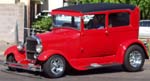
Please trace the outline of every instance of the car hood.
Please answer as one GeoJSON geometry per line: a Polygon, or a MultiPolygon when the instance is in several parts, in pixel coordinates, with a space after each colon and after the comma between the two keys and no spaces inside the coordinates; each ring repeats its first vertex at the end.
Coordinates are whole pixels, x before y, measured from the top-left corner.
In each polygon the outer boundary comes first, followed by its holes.
{"type": "Polygon", "coordinates": [[[65,40],[74,39],[77,37],[79,37],[80,33],[80,31],[76,29],[70,28],[56,28],[52,30],[52,31],[44,33],[38,34],[37,35],[38,39],[39,37],[41,41],[44,46],[49,45],[47,44],[52,44],[59,43],[61,41],[65,42],[65,40]]]}

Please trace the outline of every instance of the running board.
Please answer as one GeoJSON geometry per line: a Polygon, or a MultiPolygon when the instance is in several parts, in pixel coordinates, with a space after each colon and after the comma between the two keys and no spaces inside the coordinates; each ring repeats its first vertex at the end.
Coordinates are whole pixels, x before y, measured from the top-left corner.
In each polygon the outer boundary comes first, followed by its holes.
{"type": "Polygon", "coordinates": [[[117,63],[103,64],[93,63],[91,64],[89,64],[91,65],[86,68],[90,69],[94,69],[102,67],[109,67],[110,66],[121,65],[117,63]]]}
{"type": "Polygon", "coordinates": [[[40,72],[42,71],[42,69],[40,65],[28,64],[28,65],[16,63],[9,62],[5,62],[1,60],[0,59],[0,64],[6,66],[19,69],[27,70],[37,72],[35,71],[40,72]]]}

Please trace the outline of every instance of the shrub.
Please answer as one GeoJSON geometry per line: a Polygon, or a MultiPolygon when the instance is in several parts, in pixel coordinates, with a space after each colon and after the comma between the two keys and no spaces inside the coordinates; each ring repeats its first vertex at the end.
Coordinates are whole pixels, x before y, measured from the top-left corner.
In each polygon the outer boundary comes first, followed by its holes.
{"type": "Polygon", "coordinates": [[[41,17],[39,18],[32,23],[32,28],[34,28],[36,30],[45,32],[46,31],[50,30],[50,28],[52,25],[52,21],[51,17],[41,17]]]}

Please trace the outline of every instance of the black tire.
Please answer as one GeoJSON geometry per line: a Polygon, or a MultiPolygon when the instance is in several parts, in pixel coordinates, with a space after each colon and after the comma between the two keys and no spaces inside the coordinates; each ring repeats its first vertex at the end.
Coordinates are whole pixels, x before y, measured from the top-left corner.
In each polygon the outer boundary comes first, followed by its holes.
{"type": "Polygon", "coordinates": [[[62,77],[65,73],[66,67],[66,63],[65,59],[61,56],[57,55],[54,55],[50,57],[43,65],[43,71],[46,77],[51,78],[57,78],[62,77]]]}
{"type": "MultiPolygon", "coordinates": [[[[16,61],[14,56],[12,55],[8,55],[10,56],[7,56],[6,62],[15,63],[17,63],[17,61],[16,61]]],[[[8,66],[8,69],[11,71],[16,71],[18,69],[8,66]]]]}
{"type": "Polygon", "coordinates": [[[145,61],[145,54],[143,49],[138,45],[133,45],[131,46],[127,49],[127,50],[125,54],[123,67],[124,67],[125,70],[131,72],[141,71],[145,61]]]}

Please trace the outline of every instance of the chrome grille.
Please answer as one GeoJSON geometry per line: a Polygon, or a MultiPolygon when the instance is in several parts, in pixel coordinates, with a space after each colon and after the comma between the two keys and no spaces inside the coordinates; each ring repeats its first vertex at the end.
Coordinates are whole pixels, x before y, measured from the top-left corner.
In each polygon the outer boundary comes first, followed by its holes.
{"type": "Polygon", "coordinates": [[[27,53],[27,59],[35,60],[34,55],[36,53],[28,52],[27,53]]]}
{"type": "Polygon", "coordinates": [[[37,39],[31,38],[33,37],[28,37],[26,40],[27,44],[26,47],[27,59],[31,59],[34,60],[34,55],[36,52],[36,45],[38,44],[36,40],[37,39]]]}

